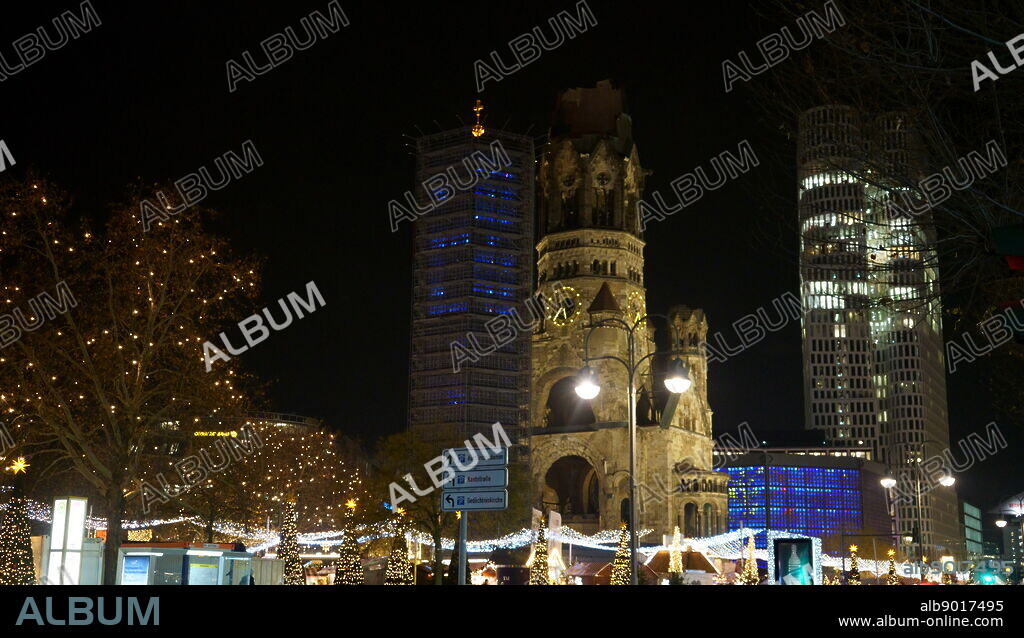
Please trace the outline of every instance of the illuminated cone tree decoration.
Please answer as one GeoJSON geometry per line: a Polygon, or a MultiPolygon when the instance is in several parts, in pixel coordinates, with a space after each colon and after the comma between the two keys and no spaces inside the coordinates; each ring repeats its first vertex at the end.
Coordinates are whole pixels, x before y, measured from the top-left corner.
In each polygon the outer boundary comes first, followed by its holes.
{"type": "Polygon", "coordinates": [[[847,576],[847,585],[860,585],[861,583],[859,572],[859,558],[857,554],[858,549],[858,545],[851,545],[849,549],[851,556],[851,565],[850,570],[847,576]]]}
{"type": "Polygon", "coordinates": [[[408,559],[408,550],[405,535],[405,528],[402,517],[404,511],[400,507],[396,512],[398,516],[394,523],[395,530],[392,542],[392,548],[388,562],[384,585],[412,585],[411,566],[408,559]]]}
{"type": "Polygon", "coordinates": [[[675,526],[673,535],[672,544],[670,550],[670,555],[669,572],[679,574],[683,573],[681,538],[680,528],[675,526]]]}
{"type": "MultiPolygon", "coordinates": [[[[31,542],[31,533],[27,510],[27,501],[23,496],[20,489],[16,487],[0,520],[0,585],[35,585],[35,575],[31,542]]],[[[20,458],[7,469],[13,473],[24,472],[28,464],[20,458]]]]}
{"type": "Polygon", "coordinates": [[[758,585],[760,582],[760,576],[757,567],[756,559],[754,556],[755,545],[754,540],[754,535],[748,536],[747,553],[747,557],[744,561],[743,569],[741,573],[737,578],[735,582],[739,585],[758,585]]]}
{"type": "Polygon", "coordinates": [[[629,530],[627,525],[624,521],[621,525],[619,541],[612,567],[611,578],[610,585],[630,585],[630,549],[629,545],[630,537],[629,530]]]}
{"type": "Polygon", "coordinates": [[[549,565],[547,547],[547,541],[544,534],[543,521],[539,527],[534,549],[533,558],[530,569],[529,585],[549,585],[549,565]]]}
{"type": "Polygon", "coordinates": [[[345,503],[349,523],[345,527],[342,544],[340,551],[340,556],[336,565],[335,585],[361,585],[363,581],[363,571],[360,556],[360,548],[351,521],[357,503],[354,499],[350,499],[345,503]]]}
{"type": "Polygon", "coordinates": [[[886,582],[887,585],[902,585],[902,581],[896,572],[895,555],[895,549],[891,549],[887,552],[889,560],[888,572],[886,582]]]}
{"type": "Polygon", "coordinates": [[[281,531],[281,541],[277,557],[283,562],[283,577],[285,585],[305,585],[305,577],[299,553],[297,538],[297,510],[294,498],[289,498],[285,505],[285,513],[281,531]]]}

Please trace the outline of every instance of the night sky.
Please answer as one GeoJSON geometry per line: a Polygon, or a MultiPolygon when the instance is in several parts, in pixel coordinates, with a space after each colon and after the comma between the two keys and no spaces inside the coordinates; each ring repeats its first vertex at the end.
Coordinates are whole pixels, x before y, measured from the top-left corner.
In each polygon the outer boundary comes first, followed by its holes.
{"type": "MultiPolygon", "coordinates": [[[[225,64],[248,50],[262,64],[261,40],[328,6],[326,1],[281,3],[277,8],[241,2],[92,2],[103,24],[0,84],[4,116],[0,133],[17,161],[14,173],[34,167],[76,195],[76,211],[100,218],[109,202],[121,200],[132,181],[176,180],[251,139],[265,164],[203,201],[225,214],[219,228],[240,250],[266,257],[263,306],[315,280],[327,306],[241,355],[245,364],[270,383],[273,409],[324,418],[332,428],[369,441],[405,427],[411,278],[411,237],[408,224],[391,234],[386,203],[414,186],[408,137],[470,122],[475,98],[485,101],[487,125],[544,137],[558,90],[611,79],[625,91],[642,165],[654,171],[646,190],[669,193],[668,182],[746,139],[763,160],[761,166],[664,221],[650,224],[646,237],[648,310],[659,313],[678,302],[705,309],[711,328],[736,342],[731,323],[787,292],[798,294],[795,164],[794,151],[743,91],[724,92],[720,64],[761,37],[743,3],[685,4],[671,14],[664,3],[588,3],[599,23],[510,76],[476,91],[472,63],[494,51],[511,61],[508,41],[566,9],[575,16],[575,3],[341,3],[351,24],[229,94],[225,64]]],[[[717,435],[748,421],[754,431],[802,428],[800,327],[794,322],[728,362],[711,364],[710,397],[717,435]]],[[[8,7],[0,28],[0,52],[10,60],[12,41],[78,4],[41,2],[8,7]]],[[[952,441],[991,422],[984,397],[955,377],[950,382],[952,441]]],[[[1000,468],[989,462],[961,481],[960,495],[984,507],[1016,486],[996,483],[1000,468]]]]}

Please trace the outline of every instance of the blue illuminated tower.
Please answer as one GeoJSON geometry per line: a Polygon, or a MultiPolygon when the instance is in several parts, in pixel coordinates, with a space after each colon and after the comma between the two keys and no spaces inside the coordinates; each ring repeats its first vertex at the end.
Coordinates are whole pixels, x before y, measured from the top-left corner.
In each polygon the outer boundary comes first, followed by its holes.
{"type": "Polygon", "coordinates": [[[414,191],[421,210],[432,208],[414,223],[414,259],[410,369],[409,426],[428,442],[467,438],[478,432],[490,433],[492,424],[499,421],[512,437],[527,420],[530,388],[530,334],[519,334],[513,341],[489,353],[496,341],[484,326],[489,319],[514,312],[526,323],[531,317],[526,301],[531,297],[533,282],[534,149],[532,137],[496,130],[465,126],[416,139],[417,173],[414,191]],[[474,352],[474,360],[461,360],[455,372],[452,345],[456,341],[474,352]],[[429,188],[442,182],[434,177],[445,173],[453,187],[429,188]],[[470,177],[469,167],[474,167],[476,182],[470,177]]]}

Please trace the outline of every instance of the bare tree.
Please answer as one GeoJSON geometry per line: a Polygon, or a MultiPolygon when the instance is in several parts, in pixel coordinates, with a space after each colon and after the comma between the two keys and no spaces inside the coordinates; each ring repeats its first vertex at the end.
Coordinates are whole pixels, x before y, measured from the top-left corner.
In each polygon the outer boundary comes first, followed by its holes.
{"type": "MultiPolygon", "coordinates": [[[[254,260],[231,257],[226,242],[205,232],[202,221],[212,213],[192,207],[144,233],[140,222],[141,190],[113,210],[100,231],[93,231],[87,219],[76,224],[68,196],[48,181],[31,177],[23,181],[5,180],[0,186],[0,271],[7,305],[17,323],[2,315],[4,348],[0,362],[0,403],[10,419],[24,415],[37,469],[70,467],[101,496],[108,524],[103,582],[114,583],[126,494],[144,471],[167,423],[199,416],[217,417],[243,413],[247,403],[233,359],[206,372],[202,344],[249,313],[258,288],[258,265],[254,260]]],[[[146,200],[166,202],[150,194],[146,200]]]]}

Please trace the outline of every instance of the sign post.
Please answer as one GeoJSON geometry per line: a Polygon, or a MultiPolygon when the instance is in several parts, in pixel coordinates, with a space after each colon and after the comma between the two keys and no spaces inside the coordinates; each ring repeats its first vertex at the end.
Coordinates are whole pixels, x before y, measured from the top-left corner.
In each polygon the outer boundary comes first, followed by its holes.
{"type": "Polygon", "coordinates": [[[454,511],[459,513],[460,519],[458,547],[458,585],[466,584],[468,521],[468,511],[498,511],[508,509],[508,472],[507,468],[508,448],[503,448],[497,453],[491,453],[488,458],[483,458],[477,451],[466,448],[445,449],[443,456],[450,456],[455,462],[457,468],[470,468],[453,472],[452,477],[445,483],[442,493],[442,511],[454,511]]]}
{"type": "Polygon", "coordinates": [[[458,556],[459,560],[458,571],[458,585],[463,585],[466,581],[466,566],[468,562],[468,558],[466,554],[466,546],[468,526],[468,512],[462,510],[460,521],[459,550],[458,556]]]}

